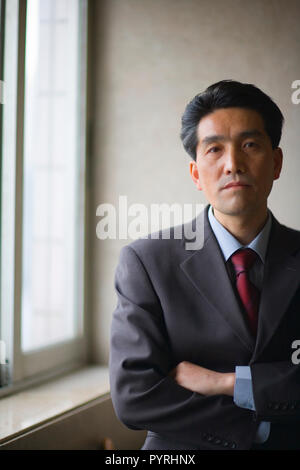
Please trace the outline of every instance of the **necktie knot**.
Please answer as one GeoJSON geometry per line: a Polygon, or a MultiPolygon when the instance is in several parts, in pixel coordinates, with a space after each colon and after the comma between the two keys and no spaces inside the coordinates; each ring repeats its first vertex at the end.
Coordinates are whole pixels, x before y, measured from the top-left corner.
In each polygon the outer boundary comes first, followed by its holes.
{"type": "Polygon", "coordinates": [[[249,248],[245,248],[247,249],[240,249],[238,250],[231,256],[231,260],[235,270],[236,274],[237,275],[238,275],[243,272],[248,271],[253,265],[257,257],[257,255],[255,251],[249,248]]]}

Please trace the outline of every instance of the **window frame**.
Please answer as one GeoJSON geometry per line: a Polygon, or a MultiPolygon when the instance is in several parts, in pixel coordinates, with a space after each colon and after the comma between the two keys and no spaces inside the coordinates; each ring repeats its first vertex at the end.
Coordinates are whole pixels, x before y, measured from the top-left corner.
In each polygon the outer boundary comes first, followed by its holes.
{"type": "Polygon", "coordinates": [[[10,325],[6,327],[7,354],[10,380],[8,385],[0,389],[0,396],[10,393],[28,383],[38,382],[46,377],[55,375],[81,367],[88,363],[89,354],[87,337],[89,328],[87,310],[87,283],[86,279],[88,251],[87,244],[88,237],[87,222],[88,193],[87,182],[87,138],[88,76],[88,62],[89,4],[88,0],[79,0],[80,6],[81,36],[80,47],[80,89],[86,91],[80,93],[80,114],[81,118],[79,123],[80,141],[80,172],[83,176],[80,180],[80,220],[78,237],[80,241],[79,268],[81,272],[80,304],[82,308],[82,323],[81,327],[82,335],[77,337],[31,351],[23,352],[21,348],[21,304],[22,278],[23,188],[24,117],[25,52],[26,26],[26,16],[27,0],[15,0],[18,7],[18,19],[17,82],[16,98],[17,106],[15,119],[16,131],[16,139],[14,187],[14,230],[15,238],[13,248],[13,281],[12,318],[5,319],[10,325]]]}

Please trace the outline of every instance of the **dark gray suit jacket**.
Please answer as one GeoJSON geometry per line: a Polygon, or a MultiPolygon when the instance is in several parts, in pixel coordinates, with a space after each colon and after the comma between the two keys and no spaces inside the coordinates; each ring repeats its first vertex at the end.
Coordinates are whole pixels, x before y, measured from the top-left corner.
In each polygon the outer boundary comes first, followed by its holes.
{"type": "MultiPolygon", "coordinates": [[[[194,251],[185,249],[186,240],[173,238],[169,239],[138,239],[122,248],[115,278],[118,303],[113,315],[111,330],[110,369],[111,395],[117,416],[130,429],[145,429],[149,431],[143,449],[250,449],[260,421],[271,421],[271,444],[279,448],[300,448],[300,366],[292,363],[292,342],[300,337],[300,232],[283,226],[272,216],[272,225],[266,257],[263,288],[261,295],[257,341],[252,338],[237,296],[229,278],[221,251],[210,226],[206,206],[204,220],[204,247],[194,251]],[[233,402],[233,398],[225,395],[205,396],[190,391],[178,385],[168,374],[183,359],[220,372],[234,372],[237,365],[250,365],[256,411],[240,408],[233,402]]],[[[190,224],[195,227],[196,218],[190,224]]]]}

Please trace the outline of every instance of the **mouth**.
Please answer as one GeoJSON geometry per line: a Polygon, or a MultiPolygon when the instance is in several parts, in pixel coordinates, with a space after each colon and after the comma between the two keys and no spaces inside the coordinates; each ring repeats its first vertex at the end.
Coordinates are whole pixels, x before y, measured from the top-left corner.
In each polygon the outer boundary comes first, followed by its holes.
{"type": "Polygon", "coordinates": [[[244,183],[238,182],[231,182],[233,183],[229,183],[221,189],[241,189],[250,187],[250,185],[244,183]]]}

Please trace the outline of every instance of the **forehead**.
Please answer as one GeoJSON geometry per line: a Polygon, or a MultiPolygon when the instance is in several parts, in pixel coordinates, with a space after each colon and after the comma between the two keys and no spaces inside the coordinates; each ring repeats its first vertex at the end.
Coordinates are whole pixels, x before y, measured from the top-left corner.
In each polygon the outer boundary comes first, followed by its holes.
{"type": "Polygon", "coordinates": [[[259,113],[253,110],[242,108],[221,108],[207,115],[200,120],[197,131],[199,144],[206,136],[217,135],[223,135],[229,138],[232,138],[245,131],[256,129],[266,135],[263,119],[259,113]]]}

